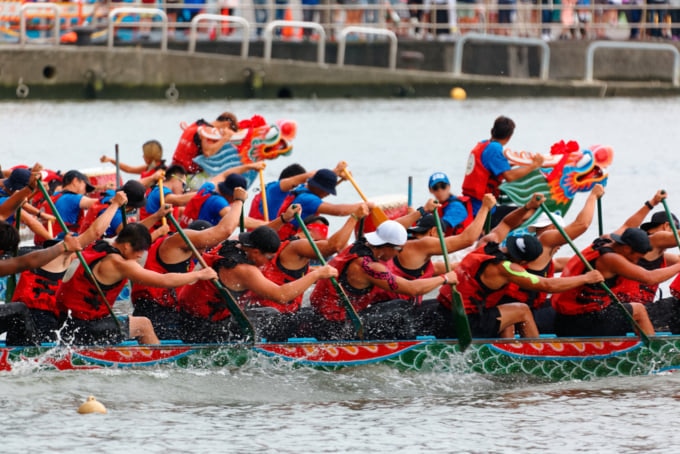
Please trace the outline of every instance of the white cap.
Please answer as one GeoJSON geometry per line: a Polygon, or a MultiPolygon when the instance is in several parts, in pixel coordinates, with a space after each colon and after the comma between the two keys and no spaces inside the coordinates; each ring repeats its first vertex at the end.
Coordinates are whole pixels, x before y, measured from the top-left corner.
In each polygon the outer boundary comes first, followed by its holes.
{"type": "Polygon", "coordinates": [[[393,220],[389,220],[380,224],[374,232],[367,233],[365,237],[368,243],[374,246],[378,246],[386,244],[389,244],[397,246],[401,246],[406,243],[408,235],[404,226],[393,220]]]}
{"type": "MultiPolygon", "coordinates": [[[[543,212],[534,220],[534,222],[526,228],[528,231],[534,233],[536,229],[546,227],[552,225],[552,222],[548,216],[543,212]]],[[[552,216],[560,227],[564,227],[564,221],[562,217],[558,214],[552,212],[552,216]]]]}

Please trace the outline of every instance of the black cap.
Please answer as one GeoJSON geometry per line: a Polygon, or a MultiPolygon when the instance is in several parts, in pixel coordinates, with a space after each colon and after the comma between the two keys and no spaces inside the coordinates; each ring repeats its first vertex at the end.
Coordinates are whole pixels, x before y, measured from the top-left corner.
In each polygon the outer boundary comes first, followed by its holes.
{"type": "Polygon", "coordinates": [[[426,214],[419,219],[414,226],[408,228],[407,232],[411,234],[415,234],[424,233],[436,226],[435,218],[433,214],[426,214]]]}
{"type": "Polygon", "coordinates": [[[191,230],[200,231],[213,227],[213,225],[209,222],[205,220],[202,220],[198,219],[200,220],[195,220],[188,224],[187,229],[191,230]]]}
{"type": "Polygon", "coordinates": [[[140,208],[146,205],[146,201],[145,196],[146,192],[146,188],[143,184],[138,181],[134,180],[129,180],[121,188],[125,193],[128,199],[127,206],[131,208],[140,208]]]}
{"type": "Polygon", "coordinates": [[[242,246],[254,248],[259,250],[264,253],[275,253],[280,246],[281,241],[276,231],[267,226],[261,226],[249,232],[244,232],[239,235],[239,241],[242,246]]]}
{"type": "Polygon", "coordinates": [[[30,170],[25,168],[14,168],[9,177],[5,179],[3,183],[6,189],[11,192],[14,192],[22,189],[28,185],[31,175],[30,170]]]}
{"type": "Polygon", "coordinates": [[[320,189],[325,192],[336,196],[336,192],[337,176],[333,171],[329,169],[321,169],[316,172],[312,178],[308,179],[307,185],[320,189]]]}
{"type": "Polygon", "coordinates": [[[232,197],[235,188],[240,187],[244,189],[248,189],[248,184],[246,179],[242,175],[238,174],[231,174],[226,177],[224,181],[218,184],[218,190],[222,195],[232,197]]]}
{"type": "MultiPolygon", "coordinates": [[[[650,222],[643,223],[640,227],[643,230],[647,231],[653,228],[668,222],[668,217],[665,211],[661,211],[653,214],[651,218],[650,222]]],[[[671,216],[677,229],[680,228],[680,224],[677,217],[671,212],[671,216]]]]}
{"type": "Polygon", "coordinates": [[[543,246],[535,236],[526,234],[526,235],[508,237],[506,241],[506,245],[509,255],[515,260],[520,261],[531,262],[540,256],[543,250],[543,246]]]}
{"type": "Polygon", "coordinates": [[[70,170],[64,174],[62,181],[63,185],[67,185],[76,179],[86,182],[86,193],[94,191],[95,187],[91,184],[89,179],[86,175],[81,172],[77,170],[70,170]]]}
{"type": "Polygon", "coordinates": [[[620,235],[612,233],[610,236],[616,243],[629,246],[634,251],[640,253],[646,253],[652,250],[652,247],[647,233],[643,230],[639,228],[628,228],[620,235]]]}

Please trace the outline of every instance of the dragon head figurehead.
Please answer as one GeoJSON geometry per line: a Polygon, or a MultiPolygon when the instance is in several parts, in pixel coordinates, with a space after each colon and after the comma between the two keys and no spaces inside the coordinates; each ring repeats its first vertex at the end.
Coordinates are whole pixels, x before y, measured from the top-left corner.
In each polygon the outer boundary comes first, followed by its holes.
{"type": "Polygon", "coordinates": [[[613,160],[613,150],[610,146],[596,145],[586,149],[568,153],[560,173],[551,172],[546,177],[550,191],[550,197],[558,204],[565,204],[573,198],[577,192],[588,192],[597,184],[606,185],[608,177],[606,170],[613,160]]]}
{"type": "Polygon", "coordinates": [[[251,120],[250,124],[246,125],[247,131],[246,135],[237,148],[243,162],[255,162],[267,159],[274,159],[282,155],[286,155],[292,152],[292,140],[296,137],[297,125],[293,120],[280,120],[273,124],[268,124],[251,120]]]}

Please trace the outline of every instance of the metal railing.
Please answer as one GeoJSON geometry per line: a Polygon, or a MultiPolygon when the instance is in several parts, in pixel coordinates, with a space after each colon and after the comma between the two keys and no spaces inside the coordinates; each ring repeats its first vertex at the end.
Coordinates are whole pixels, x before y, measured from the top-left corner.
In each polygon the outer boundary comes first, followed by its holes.
{"type": "Polygon", "coordinates": [[[353,34],[361,34],[381,36],[387,37],[390,41],[389,58],[388,67],[391,71],[396,69],[397,51],[398,40],[396,35],[393,31],[389,30],[366,27],[352,26],[341,29],[338,39],[338,45],[337,66],[344,66],[344,61],[345,57],[347,36],[353,34]]]}
{"type": "Polygon", "coordinates": [[[670,44],[658,43],[634,43],[602,41],[596,41],[589,45],[586,52],[586,60],[584,81],[589,82],[593,82],[594,62],[594,57],[595,51],[605,48],[616,49],[622,49],[639,50],[637,49],[656,51],[664,51],[671,52],[674,56],[672,80],[672,84],[676,87],[680,85],[680,51],[674,46],[670,44]]]}
{"type": "Polygon", "coordinates": [[[317,62],[320,66],[325,64],[325,50],[326,34],[322,25],[315,22],[275,20],[268,23],[264,30],[264,61],[271,61],[272,45],[274,30],[286,27],[308,29],[316,31],[318,35],[317,46],[317,62]]]}
{"type": "Polygon", "coordinates": [[[540,47],[542,51],[539,78],[546,81],[549,77],[550,49],[548,45],[544,40],[535,38],[528,38],[510,37],[490,35],[484,34],[470,33],[464,35],[457,40],[456,45],[453,71],[454,75],[458,76],[462,75],[463,51],[466,43],[470,41],[489,42],[511,45],[532,46],[540,47]]]}
{"type": "Polygon", "coordinates": [[[201,21],[214,21],[222,23],[235,23],[240,25],[243,30],[243,34],[241,48],[241,57],[245,59],[248,57],[249,49],[250,23],[244,18],[236,16],[212,14],[206,14],[199,14],[191,20],[191,26],[189,40],[188,53],[195,53],[198,30],[198,26],[201,21]]]}
{"type": "MultiPolygon", "coordinates": [[[[161,51],[167,51],[168,33],[168,19],[166,14],[163,10],[155,8],[127,7],[120,7],[110,11],[108,15],[108,21],[107,44],[108,48],[114,48],[115,28],[118,27],[135,27],[140,25],[140,23],[134,24],[116,24],[115,20],[117,16],[128,14],[134,14],[161,17],[161,28],[162,32],[161,37],[161,51]]],[[[144,25],[150,26],[154,26],[153,21],[144,25]]]]}
{"type": "Polygon", "coordinates": [[[49,3],[28,3],[22,5],[20,11],[20,45],[25,45],[28,39],[27,32],[27,25],[26,23],[28,14],[26,13],[32,10],[49,10],[52,12],[53,16],[52,32],[55,46],[60,44],[60,13],[57,5],[49,3]]]}

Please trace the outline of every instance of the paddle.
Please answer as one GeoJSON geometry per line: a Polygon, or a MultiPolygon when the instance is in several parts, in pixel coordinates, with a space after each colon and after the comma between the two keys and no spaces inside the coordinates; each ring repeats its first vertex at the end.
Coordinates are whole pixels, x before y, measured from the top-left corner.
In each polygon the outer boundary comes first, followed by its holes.
{"type": "MultiPolygon", "coordinates": [[[[600,282],[599,285],[610,297],[613,301],[622,311],[633,327],[638,333],[641,339],[646,346],[649,346],[650,342],[649,337],[643,332],[638,324],[630,313],[626,309],[618,298],[604,282],[600,282]]],[[[555,219],[553,215],[545,205],[541,204],[540,207],[549,218],[554,226],[555,226],[562,236],[589,271],[593,271],[594,269],[590,263],[585,258],[559,223],[555,219]]]]}
{"type": "MultiPolygon", "coordinates": [[[[464,351],[471,344],[472,336],[468,318],[466,314],[460,293],[457,290],[455,283],[451,283],[452,303],[451,307],[454,324],[458,338],[461,351],[464,351]]],[[[445,266],[447,272],[451,271],[442,225],[438,210],[435,209],[433,213],[443,255],[445,266]]]]}
{"type": "MultiPolygon", "coordinates": [[[[380,207],[374,206],[371,210],[371,217],[373,222],[376,227],[385,221],[389,220],[388,216],[384,212],[380,207]]],[[[343,169],[343,173],[345,178],[350,182],[364,202],[368,202],[367,198],[361,190],[347,169],[343,169]]]]}
{"type": "MultiPolygon", "coordinates": [[[[677,243],[679,248],[680,248],[680,237],[678,233],[678,231],[667,203],[665,199],[662,199],[662,203],[669,223],[673,232],[676,242],[677,243]]],[[[666,192],[662,191],[662,194],[666,192]]]]}
{"type": "MultiPolygon", "coordinates": [[[[81,251],[75,251],[78,258],[86,274],[94,285],[97,291],[98,296],[105,305],[113,319],[118,329],[123,336],[127,337],[128,333],[124,333],[121,325],[111,306],[94,275],[93,272],[87,263],[81,251]]],[[[36,183],[62,230],[67,235],[69,231],[66,225],[48,193],[41,180],[38,179],[36,183]]]]}
{"type": "Polygon", "coordinates": [[[603,235],[603,220],[602,207],[601,198],[597,198],[597,202],[598,222],[598,235],[601,236],[603,235]]]}
{"type": "MultiPolygon", "coordinates": [[[[331,281],[337,293],[341,299],[346,312],[349,316],[350,320],[353,325],[359,339],[363,341],[364,335],[364,331],[362,322],[354,307],[352,305],[348,297],[338,282],[335,277],[330,277],[331,281]]],[[[299,213],[295,212],[295,217],[300,227],[314,251],[319,261],[325,266],[327,262],[319,250],[310,233],[303,221],[299,213]]]]}
{"type": "Polygon", "coordinates": [[[259,173],[260,189],[262,206],[263,216],[265,222],[269,222],[269,215],[268,208],[266,191],[266,187],[264,179],[263,170],[261,169],[257,172],[259,173]]]}
{"type": "MultiPolygon", "coordinates": [[[[230,312],[238,324],[243,333],[253,341],[255,338],[255,331],[250,321],[242,309],[237,303],[229,291],[217,278],[211,281],[215,286],[226,304],[230,312]]],[[[202,266],[206,269],[208,266],[204,259],[193,244],[172,214],[168,213],[166,216],[192,252],[202,266]]]]}
{"type": "MultiPolygon", "coordinates": [[[[116,186],[119,190],[121,186],[121,174],[119,154],[119,145],[115,143],[115,155],[116,177],[116,186]]],[[[127,219],[126,206],[124,205],[119,208],[122,218],[122,224],[124,228],[127,224],[127,219]]]]}
{"type": "Polygon", "coordinates": [[[408,183],[407,202],[407,206],[408,208],[412,208],[412,198],[413,182],[413,178],[412,176],[408,176],[408,183]]]}
{"type": "MultiPolygon", "coordinates": [[[[164,176],[161,176],[158,180],[159,194],[160,208],[161,210],[165,208],[165,199],[163,181],[164,183],[164,176]]],[[[167,221],[166,217],[162,217],[162,225],[165,226],[167,225],[167,221]]]]}

